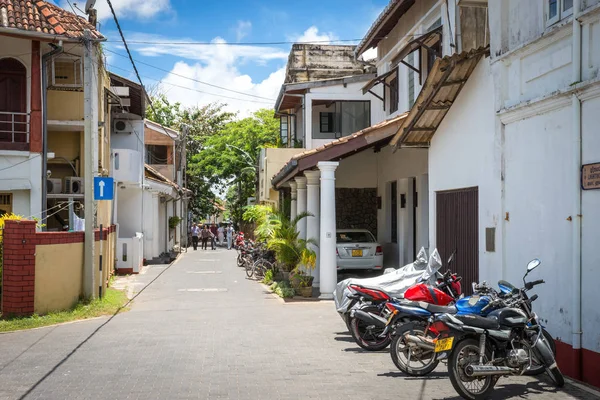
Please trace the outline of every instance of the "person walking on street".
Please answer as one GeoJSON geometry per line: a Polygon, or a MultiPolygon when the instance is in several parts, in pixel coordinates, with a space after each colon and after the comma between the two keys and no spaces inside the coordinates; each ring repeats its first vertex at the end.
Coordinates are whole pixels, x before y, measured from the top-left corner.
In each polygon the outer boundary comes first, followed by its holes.
{"type": "Polygon", "coordinates": [[[217,232],[218,232],[218,236],[219,246],[223,247],[224,237],[224,228],[221,226],[219,226],[217,232]]]}
{"type": "Polygon", "coordinates": [[[227,228],[226,229],[227,245],[228,250],[231,250],[232,246],[232,242],[233,238],[234,230],[231,224],[228,224],[227,228]]]}
{"type": "Polygon", "coordinates": [[[199,226],[194,222],[191,229],[192,241],[194,251],[195,250],[197,250],[199,239],[200,232],[201,230],[199,226]]]}
{"type": "Polygon", "coordinates": [[[210,228],[211,236],[211,249],[214,250],[216,249],[216,242],[218,233],[218,229],[215,223],[213,223],[210,228]]]}
{"type": "Polygon", "coordinates": [[[211,236],[211,233],[208,227],[208,225],[204,225],[204,226],[200,233],[202,241],[202,247],[200,247],[204,250],[207,250],[208,239],[209,240],[211,236]]]}

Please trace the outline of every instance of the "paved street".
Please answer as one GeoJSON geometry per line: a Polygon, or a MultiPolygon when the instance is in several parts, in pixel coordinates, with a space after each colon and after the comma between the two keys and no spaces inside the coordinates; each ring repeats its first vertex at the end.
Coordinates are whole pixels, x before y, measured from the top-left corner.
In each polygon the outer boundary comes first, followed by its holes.
{"type": "MultiPolygon", "coordinates": [[[[261,285],[245,279],[245,273],[234,264],[235,252],[220,249],[215,251],[190,251],[171,266],[153,266],[135,279],[134,290],[139,293],[129,311],[111,317],[24,332],[0,335],[0,399],[357,399],[457,399],[443,367],[426,379],[407,378],[395,370],[388,353],[364,353],[352,342],[331,302],[285,303],[266,292],[261,285]]],[[[544,382],[526,378],[504,378],[497,385],[496,398],[555,399],[590,399],[595,397],[571,387],[567,392],[556,392],[544,382]]]]}

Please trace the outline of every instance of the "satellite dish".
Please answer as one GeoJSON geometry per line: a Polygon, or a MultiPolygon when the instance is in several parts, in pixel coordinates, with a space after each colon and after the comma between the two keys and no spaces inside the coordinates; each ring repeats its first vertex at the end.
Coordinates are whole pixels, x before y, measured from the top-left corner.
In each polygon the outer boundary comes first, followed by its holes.
{"type": "Polygon", "coordinates": [[[87,0],[86,2],[85,9],[84,9],[86,14],[89,14],[90,8],[91,10],[94,6],[96,2],[96,0],[87,0]]]}

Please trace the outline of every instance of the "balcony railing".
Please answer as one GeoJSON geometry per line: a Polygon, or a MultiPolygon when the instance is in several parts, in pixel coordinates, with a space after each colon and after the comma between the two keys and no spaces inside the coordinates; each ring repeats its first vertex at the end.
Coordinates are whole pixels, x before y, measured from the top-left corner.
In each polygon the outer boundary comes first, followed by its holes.
{"type": "Polygon", "coordinates": [[[29,144],[30,116],[28,113],[14,112],[8,112],[0,111],[0,148],[14,150],[27,150],[29,144]]]}

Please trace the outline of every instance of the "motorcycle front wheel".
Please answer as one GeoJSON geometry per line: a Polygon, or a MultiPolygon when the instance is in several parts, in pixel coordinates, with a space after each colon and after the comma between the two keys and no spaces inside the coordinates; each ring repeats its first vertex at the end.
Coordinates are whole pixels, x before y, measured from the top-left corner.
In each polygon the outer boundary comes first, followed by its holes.
{"type": "MultiPolygon", "coordinates": [[[[466,339],[456,344],[450,356],[448,363],[448,370],[450,379],[453,386],[459,395],[465,399],[472,400],[483,400],[488,398],[493,390],[498,378],[494,376],[470,377],[466,376],[465,369],[470,365],[475,364],[479,364],[479,342],[474,339],[466,339]]],[[[490,355],[486,354],[483,360],[485,364],[489,361],[490,355]]]]}
{"type": "MultiPolygon", "coordinates": [[[[391,340],[389,333],[382,338],[378,336],[383,333],[384,328],[382,328],[371,326],[367,323],[357,318],[350,318],[350,331],[356,343],[362,348],[369,351],[377,351],[385,349],[390,344],[391,340]]],[[[370,312],[374,314],[380,315],[381,312],[377,306],[367,306],[360,309],[366,312],[370,312]]]]}
{"type": "MultiPolygon", "coordinates": [[[[525,371],[524,375],[532,376],[536,376],[542,374],[546,372],[546,367],[543,362],[534,357],[533,356],[532,364],[531,368],[525,371]]],[[[549,332],[544,329],[542,331],[543,335],[550,347],[554,356],[556,356],[556,347],[554,339],[549,332]]]]}
{"type": "Polygon", "coordinates": [[[392,340],[390,348],[390,353],[392,360],[398,369],[406,374],[413,376],[423,376],[428,374],[436,368],[439,362],[433,350],[424,349],[406,341],[406,336],[410,335],[425,338],[429,337],[433,338],[433,334],[426,332],[425,324],[414,322],[410,322],[402,325],[396,330],[396,333],[392,340]]]}

